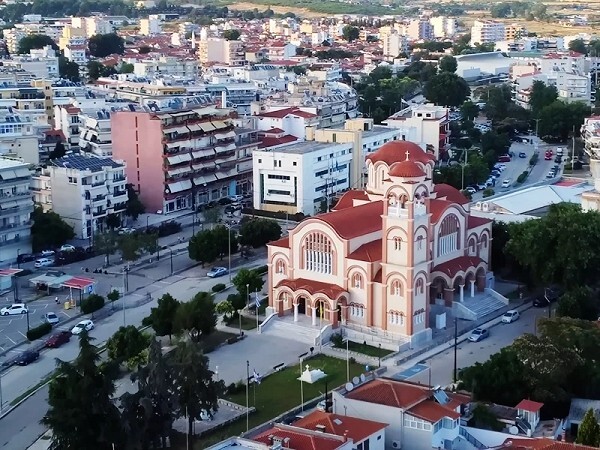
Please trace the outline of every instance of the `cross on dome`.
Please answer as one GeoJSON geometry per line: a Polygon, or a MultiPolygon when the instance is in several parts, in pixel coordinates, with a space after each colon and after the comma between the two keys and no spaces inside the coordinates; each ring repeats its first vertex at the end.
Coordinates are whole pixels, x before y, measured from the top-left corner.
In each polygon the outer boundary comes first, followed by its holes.
{"type": "Polygon", "coordinates": [[[405,153],[406,157],[407,162],[409,159],[410,153],[408,149],[405,153]]]}

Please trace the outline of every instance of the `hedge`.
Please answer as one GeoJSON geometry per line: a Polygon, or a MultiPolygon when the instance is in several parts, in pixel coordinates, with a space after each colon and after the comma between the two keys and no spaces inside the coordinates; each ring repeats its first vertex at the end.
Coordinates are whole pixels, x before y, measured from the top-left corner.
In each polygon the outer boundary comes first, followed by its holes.
{"type": "Polygon", "coordinates": [[[518,176],[516,181],[519,183],[523,183],[526,179],[528,177],[529,173],[528,171],[524,171],[518,176]]]}
{"type": "Polygon", "coordinates": [[[293,221],[296,222],[300,222],[306,218],[306,217],[311,217],[303,214],[304,213],[287,214],[283,211],[276,211],[278,212],[271,211],[267,211],[250,208],[242,208],[242,214],[247,215],[257,216],[276,219],[293,221]]]}
{"type": "Polygon", "coordinates": [[[268,272],[268,266],[266,265],[262,265],[264,266],[260,266],[254,269],[255,272],[260,275],[264,274],[268,272]]]}
{"type": "Polygon", "coordinates": [[[49,333],[52,329],[52,324],[48,323],[44,323],[36,327],[32,328],[31,328],[27,331],[26,336],[29,341],[33,341],[40,338],[45,335],[49,333]]]}
{"type": "Polygon", "coordinates": [[[105,302],[104,297],[96,294],[92,294],[86,299],[81,302],[81,312],[84,314],[89,314],[94,312],[100,309],[104,306],[105,302]]]}
{"type": "Polygon", "coordinates": [[[226,285],[222,283],[218,283],[212,287],[212,292],[216,293],[219,292],[220,292],[226,289],[226,285]]]}

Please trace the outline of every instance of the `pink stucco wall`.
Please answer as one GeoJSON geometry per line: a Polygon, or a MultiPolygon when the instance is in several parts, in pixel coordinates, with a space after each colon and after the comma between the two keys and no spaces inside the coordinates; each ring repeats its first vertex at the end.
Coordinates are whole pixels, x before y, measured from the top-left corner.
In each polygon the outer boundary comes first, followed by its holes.
{"type": "Polygon", "coordinates": [[[141,112],[120,111],[112,114],[111,119],[113,154],[114,159],[121,159],[127,162],[126,171],[128,182],[132,184],[139,193],[139,197],[148,212],[155,212],[163,209],[164,189],[163,150],[161,121],[150,114],[141,112]]]}

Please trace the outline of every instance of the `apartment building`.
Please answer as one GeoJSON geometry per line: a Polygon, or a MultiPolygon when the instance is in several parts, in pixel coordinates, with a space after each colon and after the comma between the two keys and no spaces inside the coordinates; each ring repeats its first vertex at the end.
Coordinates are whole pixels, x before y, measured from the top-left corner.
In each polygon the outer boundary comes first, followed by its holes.
{"type": "Polygon", "coordinates": [[[140,110],[131,105],[130,111],[117,111],[111,115],[113,156],[127,161],[128,178],[138,192],[141,200],[149,211],[161,211],[167,214],[196,206],[235,194],[244,194],[251,191],[252,169],[252,152],[259,147],[256,129],[234,129],[231,110],[189,104],[185,107],[163,109],[157,106],[140,110]]]}
{"type": "Polygon", "coordinates": [[[439,159],[442,154],[446,152],[449,147],[449,139],[450,133],[448,115],[448,108],[431,104],[424,104],[410,106],[402,110],[385,120],[382,124],[393,128],[397,128],[400,132],[399,139],[414,142],[439,159]]]}
{"type": "Polygon", "coordinates": [[[458,26],[457,23],[457,19],[443,16],[437,16],[435,17],[431,17],[429,21],[433,28],[433,34],[435,38],[451,38],[456,34],[458,26]]]}
{"type": "Polygon", "coordinates": [[[558,92],[558,99],[568,103],[577,101],[582,102],[588,105],[592,105],[595,100],[595,93],[592,89],[591,80],[588,75],[581,75],[569,72],[551,71],[550,72],[538,73],[520,76],[511,83],[511,87],[514,100],[518,105],[528,109],[530,108],[529,102],[531,94],[532,86],[535,81],[540,81],[547,85],[556,87],[558,92]]]}
{"type": "Polygon", "coordinates": [[[0,111],[0,155],[9,156],[23,161],[30,164],[39,164],[39,159],[38,136],[41,131],[32,121],[25,116],[19,114],[11,108],[5,111],[0,111]]]}
{"type": "Polygon", "coordinates": [[[496,42],[505,40],[505,27],[504,23],[488,20],[475,20],[471,28],[471,44],[473,45],[477,43],[482,44],[494,43],[496,42]]]}
{"type": "Polygon", "coordinates": [[[29,55],[14,55],[9,59],[2,60],[5,67],[11,67],[29,72],[33,74],[35,78],[42,79],[59,79],[59,71],[58,58],[55,53],[54,49],[50,46],[46,46],[41,49],[31,49],[29,55]]]}
{"type": "Polygon", "coordinates": [[[387,57],[396,58],[402,54],[408,54],[408,41],[407,37],[397,32],[394,32],[389,34],[382,38],[383,44],[383,55],[387,57]]]}
{"type": "Polygon", "coordinates": [[[504,40],[509,41],[513,41],[521,38],[527,35],[527,30],[523,26],[516,24],[512,24],[510,25],[505,25],[504,36],[504,40]]]}
{"type": "Polygon", "coordinates": [[[30,236],[31,223],[30,216],[33,211],[33,203],[30,191],[31,175],[27,164],[21,161],[7,158],[0,158],[0,262],[14,261],[19,253],[29,253],[31,249],[30,236]]]}
{"type": "Polygon", "coordinates": [[[62,131],[68,143],[71,147],[75,147],[79,145],[80,127],[80,117],[81,109],[71,104],[66,105],[58,105],[54,106],[54,129],[62,131]]]}
{"type": "Polygon", "coordinates": [[[76,28],[70,25],[65,27],[59,40],[59,47],[63,52],[65,57],[81,66],[82,68],[88,63],[87,52],[87,37],[85,29],[81,28],[76,28]]]}
{"type": "Polygon", "coordinates": [[[429,21],[425,19],[416,19],[411,21],[405,28],[405,33],[409,39],[414,40],[429,40],[433,39],[433,28],[429,21]]]}
{"type": "Polygon", "coordinates": [[[222,63],[231,66],[242,66],[246,64],[245,58],[244,43],[239,40],[228,40],[221,38],[209,37],[211,38],[201,39],[198,43],[198,48],[197,53],[200,63],[204,65],[210,63],[222,63]]]}
{"type": "Polygon", "coordinates": [[[300,212],[304,214],[311,215],[327,210],[326,206],[337,194],[350,188],[353,143],[321,143],[305,141],[270,150],[258,150],[253,153],[254,196],[253,200],[254,208],[273,211],[285,211],[291,214],[300,212]]]}
{"type": "Polygon", "coordinates": [[[161,33],[162,31],[161,25],[161,21],[158,15],[150,15],[149,17],[140,20],[140,34],[146,36],[153,36],[161,33]]]}
{"type": "Polygon", "coordinates": [[[106,229],[105,220],[110,213],[122,217],[124,213],[128,197],[126,187],[127,180],[125,175],[126,169],[125,163],[108,158],[100,158],[92,155],[71,153],[63,157],[51,161],[46,168],[35,176],[32,185],[32,191],[36,202],[46,209],[51,209],[58,214],[73,227],[77,237],[83,239],[89,239],[93,245],[93,235],[106,229]]]}
{"type": "Polygon", "coordinates": [[[92,154],[98,157],[112,157],[112,146],[111,127],[110,112],[104,108],[93,112],[89,111],[86,112],[82,111],[79,112],[79,139],[78,144],[81,151],[92,154]]]}
{"type": "Polygon", "coordinates": [[[141,60],[134,63],[134,74],[140,77],[154,78],[164,76],[172,77],[189,80],[196,80],[199,74],[198,61],[194,58],[189,58],[183,59],[174,57],[160,56],[160,57],[141,60]]]}
{"type": "Polygon", "coordinates": [[[83,30],[85,37],[89,38],[98,34],[108,34],[114,32],[114,25],[108,17],[98,16],[92,16],[88,17],[71,17],[71,27],[83,30]]]}
{"type": "Polygon", "coordinates": [[[585,119],[580,131],[581,132],[581,136],[584,142],[584,150],[590,157],[595,158],[600,154],[600,116],[592,116],[585,119]]]}

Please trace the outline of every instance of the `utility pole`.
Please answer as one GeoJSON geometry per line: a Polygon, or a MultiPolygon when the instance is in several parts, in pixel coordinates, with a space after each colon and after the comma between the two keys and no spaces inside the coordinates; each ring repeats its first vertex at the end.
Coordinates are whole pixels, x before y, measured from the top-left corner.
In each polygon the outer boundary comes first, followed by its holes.
{"type": "Polygon", "coordinates": [[[458,334],[457,323],[457,319],[455,316],[454,321],[454,365],[453,378],[453,382],[456,383],[457,381],[457,352],[458,334]]]}
{"type": "Polygon", "coordinates": [[[572,149],[571,168],[571,174],[575,173],[574,172],[575,152],[575,137],[576,129],[575,125],[573,125],[572,142],[572,149]]]}
{"type": "Polygon", "coordinates": [[[250,378],[249,373],[249,362],[248,360],[246,361],[247,367],[247,373],[246,394],[246,432],[248,432],[249,428],[249,382],[250,378]]]}
{"type": "Polygon", "coordinates": [[[542,120],[538,118],[533,120],[537,121],[536,122],[536,126],[535,133],[536,138],[539,137],[538,131],[539,127],[539,121],[542,120]]]}

